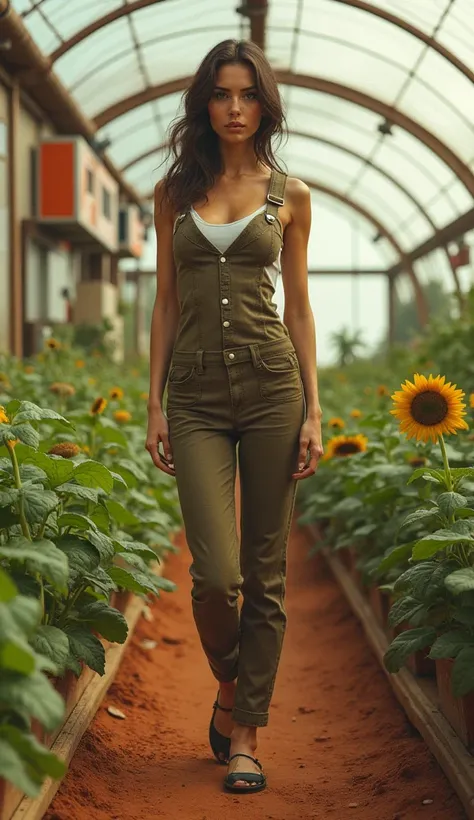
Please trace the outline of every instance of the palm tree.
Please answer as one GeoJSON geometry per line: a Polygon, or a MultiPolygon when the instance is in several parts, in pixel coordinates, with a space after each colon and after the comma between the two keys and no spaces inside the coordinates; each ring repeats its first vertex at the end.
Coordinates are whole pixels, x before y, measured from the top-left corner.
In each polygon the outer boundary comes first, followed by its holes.
{"type": "Polygon", "coordinates": [[[358,330],[353,333],[347,328],[343,328],[342,330],[333,332],[330,337],[330,342],[337,350],[338,366],[342,367],[346,366],[355,360],[357,349],[365,347],[366,345],[362,338],[362,331],[358,330]]]}

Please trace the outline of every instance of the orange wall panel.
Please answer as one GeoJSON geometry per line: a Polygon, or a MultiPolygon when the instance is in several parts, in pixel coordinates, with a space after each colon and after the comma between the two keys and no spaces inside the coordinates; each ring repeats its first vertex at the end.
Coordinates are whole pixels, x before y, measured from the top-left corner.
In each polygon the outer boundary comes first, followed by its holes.
{"type": "Polygon", "coordinates": [[[44,218],[51,217],[74,217],[75,212],[74,201],[74,144],[70,142],[61,142],[59,143],[45,143],[40,146],[41,153],[40,157],[40,217],[44,218]]]}

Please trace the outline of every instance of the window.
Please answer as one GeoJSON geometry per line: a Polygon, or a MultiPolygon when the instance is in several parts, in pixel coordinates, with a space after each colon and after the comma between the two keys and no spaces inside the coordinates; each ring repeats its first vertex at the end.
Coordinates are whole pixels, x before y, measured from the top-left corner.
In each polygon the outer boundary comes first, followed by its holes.
{"type": "Polygon", "coordinates": [[[107,219],[111,220],[111,198],[110,193],[104,186],[102,189],[103,194],[102,199],[102,206],[103,214],[107,219]]]}
{"type": "Polygon", "coordinates": [[[93,172],[89,169],[86,169],[86,188],[87,192],[93,194],[94,192],[94,176],[93,172]]]}

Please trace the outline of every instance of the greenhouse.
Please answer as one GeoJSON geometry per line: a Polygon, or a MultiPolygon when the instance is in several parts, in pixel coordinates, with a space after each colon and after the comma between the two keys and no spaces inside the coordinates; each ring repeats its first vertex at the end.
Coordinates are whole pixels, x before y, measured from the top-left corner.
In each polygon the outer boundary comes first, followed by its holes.
{"type": "Polygon", "coordinates": [[[474,289],[474,0],[0,0],[0,619],[0,820],[209,819],[222,810],[250,820],[328,820],[343,812],[361,820],[474,819],[474,289]]]}

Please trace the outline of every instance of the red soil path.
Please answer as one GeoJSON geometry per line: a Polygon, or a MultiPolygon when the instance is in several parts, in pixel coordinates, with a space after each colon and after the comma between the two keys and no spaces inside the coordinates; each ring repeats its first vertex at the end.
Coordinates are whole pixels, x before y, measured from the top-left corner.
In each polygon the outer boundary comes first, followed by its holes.
{"type": "Polygon", "coordinates": [[[208,725],[217,687],[199,643],[190,606],[190,555],[182,535],[178,540],[182,552],[168,561],[165,574],[179,585],[176,593],[164,594],[153,606],[154,622],[141,618],[120,670],[92,724],[84,736],[70,766],[69,772],[45,818],[52,820],[211,820],[226,817],[237,820],[329,820],[343,817],[364,820],[466,820],[462,805],[419,734],[410,726],[383,673],[367,645],[362,630],[321,557],[307,558],[309,539],[294,523],[290,542],[287,593],[288,627],[271,707],[269,726],[259,730],[258,756],[267,774],[268,788],[259,794],[232,795],[223,791],[222,782],[226,769],[215,762],[207,742],[208,725]],[[106,713],[110,704],[125,712],[127,720],[119,720],[106,713]],[[157,640],[157,647],[148,651],[139,645],[145,638],[157,640]]]}

